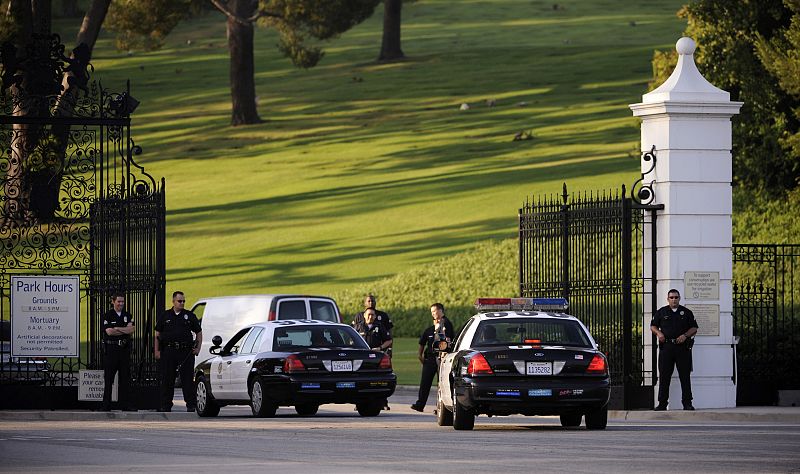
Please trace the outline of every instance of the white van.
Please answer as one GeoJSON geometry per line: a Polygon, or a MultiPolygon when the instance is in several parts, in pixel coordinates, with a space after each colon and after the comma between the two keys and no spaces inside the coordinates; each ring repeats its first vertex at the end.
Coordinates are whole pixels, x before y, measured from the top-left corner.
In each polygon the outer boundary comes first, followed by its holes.
{"type": "Polygon", "coordinates": [[[280,295],[246,295],[217,297],[200,299],[190,310],[200,319],[203,336],[203,340],[197,362],[203,361],[210,356],[209,350],[212,345],[212,337],[219,335],[225,343],[240,329],[251,324],[268,321],[292,319],[309,319],[341,323],[341,318],[338,306],[332,298],[320,296],[278,294],[280,295]]]}

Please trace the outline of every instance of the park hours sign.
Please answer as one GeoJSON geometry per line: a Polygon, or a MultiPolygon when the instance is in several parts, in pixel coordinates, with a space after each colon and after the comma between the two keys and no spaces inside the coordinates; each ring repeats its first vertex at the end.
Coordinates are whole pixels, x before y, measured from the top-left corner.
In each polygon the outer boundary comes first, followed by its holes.
{"type": "Polygon", "coordinates": [[[75,276],[11,276],[11,355],[15,357],[77,357],[79,344],[79,306],[80,295],[79,278],[75,276]]]}

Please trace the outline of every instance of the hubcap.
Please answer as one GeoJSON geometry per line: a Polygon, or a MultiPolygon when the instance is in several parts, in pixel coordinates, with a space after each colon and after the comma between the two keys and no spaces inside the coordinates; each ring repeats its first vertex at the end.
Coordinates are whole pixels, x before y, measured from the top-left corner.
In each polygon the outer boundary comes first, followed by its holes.
{"type": "Polygon", "coordinates": [[[201,411],[205,410],[206,404],[206,389],[204,383],[200,382],[197,388],[197,402],[198,410],[201,411]]]}
{"type": "Polygon", "coordinates": [[[252,392],[252,396],[251,398],[254,410],[259,411],[261,407],[262,401],[262,394],[260,382],[256,382],[253,387],[252,392]]]}

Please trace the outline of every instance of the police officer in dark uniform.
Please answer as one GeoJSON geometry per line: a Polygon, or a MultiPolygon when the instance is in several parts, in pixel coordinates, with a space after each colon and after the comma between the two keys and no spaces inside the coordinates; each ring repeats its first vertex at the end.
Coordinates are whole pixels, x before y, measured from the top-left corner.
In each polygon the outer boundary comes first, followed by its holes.
{"type": "Polygon", "coordinates": [[[365,310],[356,314],[351,324],[355,328],[360,324],[365,322],[365,312],[371,309],[375,311],[377,323],[383,326],[387,331],[391,331],[393,327],[393,324],[388,314],[382,311],[376,309],[376,298],[371,294],[367,294],[364,299],[364,306],[365,310]]]}
{"type": "Polygon", "coordinates": [[[196,393],[193,382],[193,373],[195,357],[199,352],[202,341],[201,326],[195,314],[185,309],[185,297],[183,292],[177,291],[173,293],[173,307],[167,310],[159,316],[155,328],[154,356],[161,362],[160,405],[158,411],[165,412],[170,412],[173,404],[174,384],[176,370],[180,373],[183,394],[188,412],[196,411],[196,393]]]}
{"type": "Polygon", "coordinates": [[[115,374],[119,373],[118,386],[118,393],[119,403],[124,411],[136,411],[130,399],[130,351],[132,343],[132,337],[135,327],[132,315],[124,310],[125,298],[121,293],[113,293],[111,300],[113,307],[103,315],[104,378],[105,384],[102,407],[102,411],[110,411],[113,385],[115,374]]]}
{"type": "Polygon", "coordinates": [[[391,347],[392,341],[391,333],[382,325],[377,322],[376,310],[368,308],[364,312],[365,321],[354,328],[362,335],[372,350],[380,351],[384,351],[391,347]]]}
{"type": "Polygon", "coordinates": [[[426,404],[434,377],[438,371],[438,353],[434,348],[443,348],[455,338],[455,333],[451,322],[444,316],[444,306],[440,303],[434,303],[430,309],[433,320],[433,325],[427,328],[420,337],[418,358],[422,364],[422,371],[418,399],[411,407],[414,410],[422,412],[426,404]]]}
{"type": "Polygon", "coordinates": [[[691,355],[692,337],[698,332],[698,325],[691,310],[679,304],[680,300],[680,294],[678,290],[672,288],[668,293],[668,305],[661,308],[656,312],[651,323],[651,332],[657,336],[660,349],[658,361],[659,377],[659,385],[658,404],[655,410],[662,411],[667,409],[670,383],[674,368],[677,367],[682,391],[682,401],[684,410],[693,410],[690,374],[692,362],[691,355]]]}

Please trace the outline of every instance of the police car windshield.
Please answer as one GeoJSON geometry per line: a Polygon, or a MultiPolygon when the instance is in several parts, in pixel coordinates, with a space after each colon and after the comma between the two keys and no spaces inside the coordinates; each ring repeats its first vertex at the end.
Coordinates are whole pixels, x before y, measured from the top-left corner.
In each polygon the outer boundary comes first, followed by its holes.
{"type": "Polygon", "coordinates": [[[301,327],[280,327],[275,329],[273,344],[273,351],[290,351],[309,348],[346,348],[369,349],[364,340],[351,327],[339,326],[335,327],[327,326],[305,326],[301,327]]]}
{"type": "Polygon", "coordinates": [[[493,320],[482,321],[479,325],[474,336],[472,346],[514,345],[527,344],[550,345],[582,347],[588,348],[592,347],[588,336],[578,322],[573,320],[551,319],[535,319],[531,318],[507,319],[493,320]]]}

